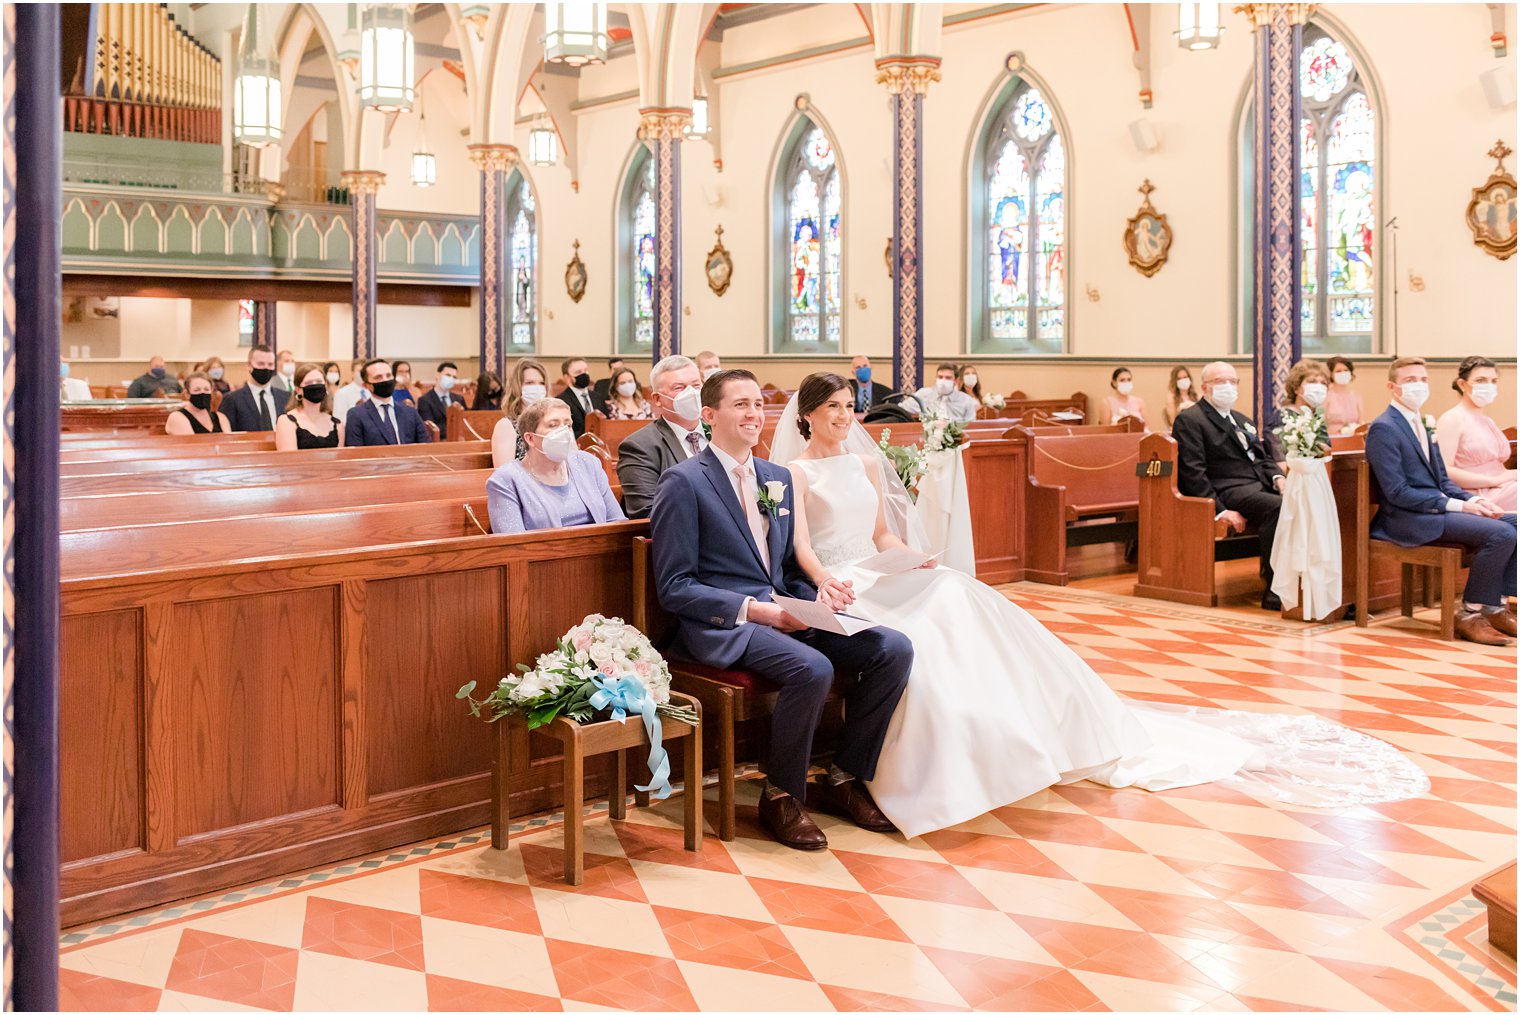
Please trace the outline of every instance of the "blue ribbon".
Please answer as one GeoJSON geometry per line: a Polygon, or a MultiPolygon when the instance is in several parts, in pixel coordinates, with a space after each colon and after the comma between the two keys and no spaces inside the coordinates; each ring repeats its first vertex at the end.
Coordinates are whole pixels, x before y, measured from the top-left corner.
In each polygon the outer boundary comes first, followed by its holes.
{"type": "Polygon", "coordinates": [[[624,721],[631,712],[641,716],[650,744],[648,763],[652,776],[648,785],[635,785],[640,792],[650,792],[657,799],[666,799],[673,790],[669,781],[670,763],[667,751],[662,747],[662,728],[654,699],[649,696],[643,684],[634,677],[592,677],[592,683],[597,689],[588,701],[598,711],[610,708],[613,720],[624,721]]]}

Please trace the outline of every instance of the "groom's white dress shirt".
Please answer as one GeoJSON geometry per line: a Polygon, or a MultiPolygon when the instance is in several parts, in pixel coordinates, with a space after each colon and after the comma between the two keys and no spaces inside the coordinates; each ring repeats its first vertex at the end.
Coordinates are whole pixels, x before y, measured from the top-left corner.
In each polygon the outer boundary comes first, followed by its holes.
{"type": "MultiPolygon", "coordinates": [[[[736,470],[743,466],[751,470],[750,483],[758,485],[758,478],[753,469],[753,454],[749,455],[741,462],[719,448],[716,443],[709,442],[708,446],[720,462],[750,525],[751,533],[756,539],[757,549],[764,559],[768,542],[769,520],[760,512],[756,499],[758,486],[748,492],[744,490],[736,470]]],[[[754,597],[746,597],[735,620],[735,626],[746,624],[749,607],[754,597]]]]}

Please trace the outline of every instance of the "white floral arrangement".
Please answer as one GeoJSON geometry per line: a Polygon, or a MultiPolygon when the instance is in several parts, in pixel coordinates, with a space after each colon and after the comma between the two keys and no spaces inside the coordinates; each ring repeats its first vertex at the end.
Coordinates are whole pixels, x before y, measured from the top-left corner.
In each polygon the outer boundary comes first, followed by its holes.
{"type": "Polygon", "coordinates": [[[988,393],[983,397],[982,402],[983,406],[989,409],[996,410],[1003,410],[1006,406],[1006,401],[1005,396],[1000,393],[988,393]]]}
{"type": "Polygon", "coordinates": [[[1437,423],[1436,418],[1432,415],[1426,414],[1421,416],[1421,421],[1427,433],[1427,436],[1430,441],[1435,441],[1437,432],[1437,423]]]}
{"type": "Polygon", "coordinates": [[[1281,425],[1273,429],[1281,444],[1287,458],[1316,458],[1327,457],[1331,450],[1327,424],[1322,407],[1311,410],[1283,412],[1281,425]]]}
{"type": "Polygon", "coordinates": [[[917,483],[927,468],[927,456],[920,445],[893,445],[890,441],[891,433],[890,429],[884,429],[877,445],[887,460],[893,467],[909,494],[910,498],[916,502],[917,496],[917,483]]]}
{"type": "Polygon", "coordinates": [[[954,449],[964,442],[964,427],[962,423],[951,419],[938,407],[933,414],[927,417],[921,417],[925,437],[924,450],[929,453],[954,449]]]}

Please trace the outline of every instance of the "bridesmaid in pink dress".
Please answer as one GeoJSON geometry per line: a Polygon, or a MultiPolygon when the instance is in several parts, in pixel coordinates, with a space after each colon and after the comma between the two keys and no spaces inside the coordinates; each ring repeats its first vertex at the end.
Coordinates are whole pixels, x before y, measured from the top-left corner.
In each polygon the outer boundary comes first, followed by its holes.
{"type": "Polygon", "coordinates": [[[1325,406],[1325,415],[1329,433],[1333,435],[1351,433],[1365,420],[1361,396],[1353,389],[1354,364],[1345,356],[1333,356],[1326,362],[1332,373],[1332,381],[1325,406]]]}
{"type": "Polygon", "coordinates": [[[1149,429],[1146,418],[1146,407],[1143,399],[1133,393],[1133,375],[1129,369],[1120,367],[1114,370],[1111,377],[1111,387],[1115,392],[1105,397],[1100,408],[1100,423],[1106,425],[1121,421],[1128,416],[1136,418],[1149,429]]]}
{"type": "Polygon", "coordinates": [[[1457,378],[1452,385],[1463,397],[1458,404],[1441,415],[1437,424],[1436,438],[1447,471],[1454,483],[1472,493],[1487,498],[1506,511],[1515,512],[1517,507],[1516,470],[1506,468],[1511,446],[1502,431],[1485,410],[1497,397],[1498,371],[1494,362],[1486,357],[1470,356],[1460,364],[1457,378]]]}

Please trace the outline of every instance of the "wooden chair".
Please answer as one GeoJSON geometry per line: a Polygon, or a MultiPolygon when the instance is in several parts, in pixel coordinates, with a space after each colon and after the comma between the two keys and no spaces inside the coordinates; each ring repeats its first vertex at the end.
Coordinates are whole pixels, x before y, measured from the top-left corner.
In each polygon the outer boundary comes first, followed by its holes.
{"type": "Polygon", "coordinates": [[[1455,640],[1455,621],[1458,596],[1457,581],[1464,564],[1464,547],[1440,542],[1413,547],[1406,547],[1370,536],[1370,523],[1382,496],[1367,461],[1363,458],[1357,461],[1357,517],[1355,531],[1361,544],[1357,559],[1356,593],[1357,627],[1367,627],[1371,621],[1371,571],[1380,560],[1398,563],[1401,569],[1400,612],[1403,617],[1412,617],[1415,609],[1415,572],[1418,567],[1423,579],[1425,607],[1433,607],[1432,597],[1437,587],[1441,612],[1440,637],[1448,641],[1455,640]],[[1431,570],[1436,574],[1436,583],[1431,581],[1431,570]]]}

